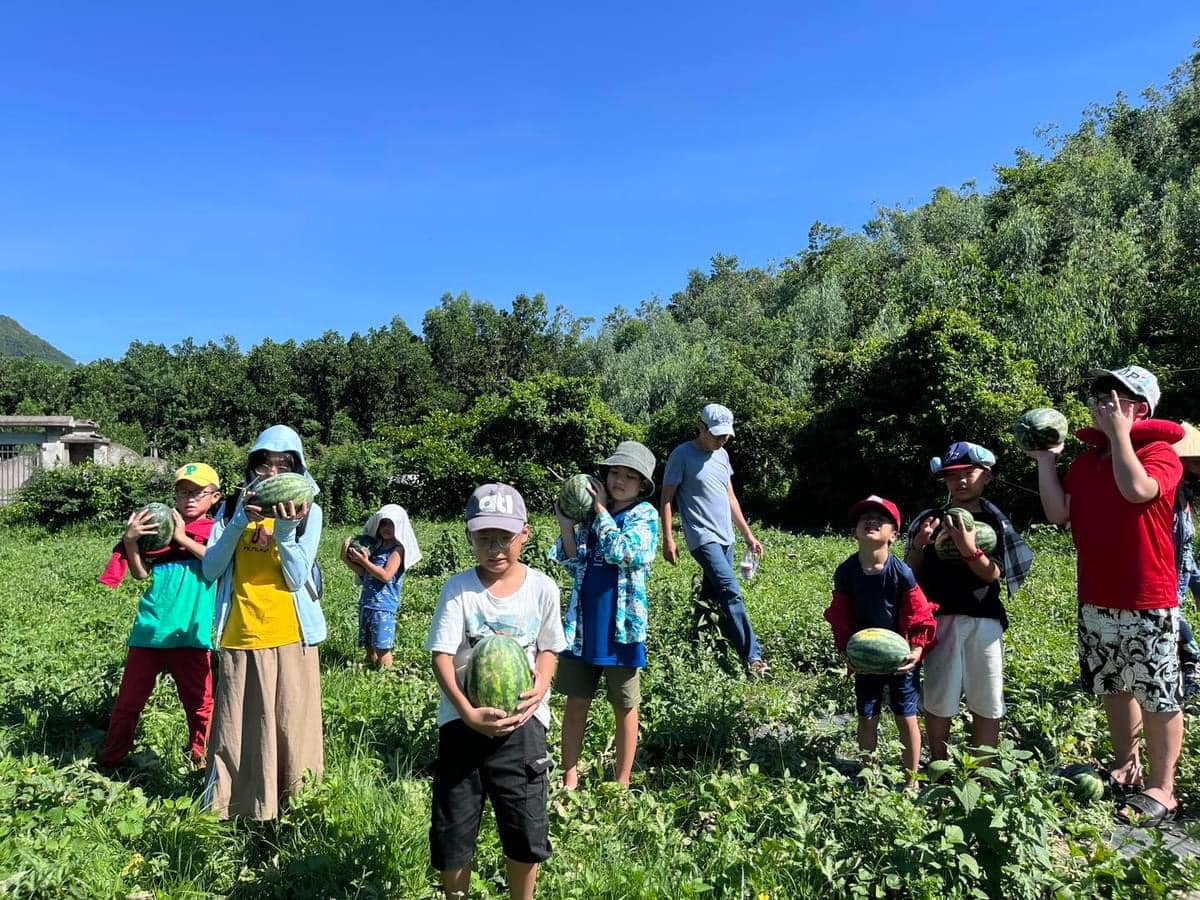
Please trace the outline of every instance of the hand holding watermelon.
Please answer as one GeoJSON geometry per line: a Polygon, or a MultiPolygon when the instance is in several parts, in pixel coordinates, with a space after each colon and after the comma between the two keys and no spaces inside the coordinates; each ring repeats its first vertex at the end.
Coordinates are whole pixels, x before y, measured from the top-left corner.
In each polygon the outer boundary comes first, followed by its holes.
{"type": "Polygon", "coordinates": [[[127,521],[127,527],[123,536],[123,541],[129,543],[137,543],[141,545],[146,542],[142,539],[150,540],[159,534],[159,522],[153,511],[148,506],[131,513],[127,521]]]}
{"type": "Polygon", "coordinates": [[[896,670],[896,674],[902,674],[912,670],[921,660],[923,653],[923,647],[915,647],[906,658],[905,662],[896,670]]]}
{"type": "Polygon", "coordinates": [[[955,509],[947,512],[942,518],[942,530],[950,537],[961,556],[966,557],[972,556],[976,550],[976,528],[973,520],[961,515],[962,511],[955,509]]]}

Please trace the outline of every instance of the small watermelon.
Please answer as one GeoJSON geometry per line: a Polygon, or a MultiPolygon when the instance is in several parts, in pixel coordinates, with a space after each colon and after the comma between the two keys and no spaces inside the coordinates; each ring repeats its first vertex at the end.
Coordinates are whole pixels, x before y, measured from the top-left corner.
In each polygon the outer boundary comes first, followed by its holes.
{"type": "Polygon", "coordinates": [[[1070,783],[1072,791],[1077,798],[1086,802],[1095,802],[1101,800],[1104,794],[1104,783],[1093,767],[1085,763],[1077,763],[1063,769],[1060,774],[1061,778],[1070,783]]]}
{"type": "Polygon", "coordinates": [[[280,503],[294,502],[298,506],[312,501],[314,496],[313,486],[305,475],[298,473],[281,473],[258,482],[253,488],[254,496],[252,503],[265,509],[269,509],[280,503]]]}
{"type": "Polygon", "coordinates": [[[967,509],[953,507],[946,510],[943,514],[943,521],[946,516],[953,517],[959,528],[965,531],[973,531],[975,527],[975,521],[973,516],[967,509]]]}
{"type": "Polygon", "coordinates": [[[361,533],[351,538],[350,544],[350,548],[361,550],[369,555],[376,539],[370,535],[365,533],[361,533]]]}
{"type": "Polygon", "coordinates": [[[856,632],[849,640],[846,651],[850,663],[857,674],[894,674],[899,667],[903,665],[911,650],[906,640],[898,633],[886,628],[867,628],[856,632]]]}
{"type": "Polygon", "coordinates": [[[151,502],[138,511],[151,513],[158,527],[157,533],[144,535],[138,541],[140,549],[148,551],[158,550],[167,546],[173,538],[175,525],[172,507],[156,502],[151,502]]]}
{"type": "Polygon", "coordinates": [[[1018,445],[1021,449],[1030,451],[1043,450],[1063,444],[1070,432],[1068,420],[1063,414],[1053,408],[1036,408],[1023,413],[1013,425],[1012,431],[1018,445]]]}
{"type": "Polygon", "coordinates": [[[585,474],[577,474],[565,480],[560,487],[558,506],[563,515],[577,522],[582,521],[592,514],[594,507],[595,497],[587,490],[592,478],[585,474]]]}
{"type": "MultiPolygon", "coordinates": [[[[974,523],[976,546],[988,554],[993,552],[997,544],[997,537],[994,529],[985,522],[974,523]]],[[[949,533],[943,529],[935,540],[935,550],[938,556],[945,560],[957,560],[962,561],[962,556],[949,533]]]]}
{"type": "Polygon", "coordinates": [[[467,669],[465,683],[466,693],[472,704],[478,708],[492,707],[503,710],[510,715],[515,712],[520,699],[520,694],[532,688],[533,680],[528,658],[523,648],[513,637],[506,635],[491,635],[481,640],[475,645],[467,669]]]}

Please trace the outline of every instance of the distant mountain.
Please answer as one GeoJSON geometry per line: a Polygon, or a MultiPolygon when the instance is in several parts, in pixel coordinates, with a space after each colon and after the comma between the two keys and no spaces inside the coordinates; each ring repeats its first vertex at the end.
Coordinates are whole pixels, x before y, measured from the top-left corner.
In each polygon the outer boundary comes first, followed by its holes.
{"type": "Polygon", "coordinates": [[[0,315],[0,357],[20,357],[31,356],[66,367],[71,367],[75,364],[73,360],[45,340],[29,332],[16,321],[8,316],[0,315]]]}

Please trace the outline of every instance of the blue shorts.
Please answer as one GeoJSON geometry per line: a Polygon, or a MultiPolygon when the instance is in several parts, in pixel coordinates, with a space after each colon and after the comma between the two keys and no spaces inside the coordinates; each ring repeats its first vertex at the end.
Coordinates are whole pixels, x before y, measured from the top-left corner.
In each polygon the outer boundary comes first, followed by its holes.
{"type": "Polygon", "coordinates": [[[375,609],[366,607],[360,607],[359,624],[359,634],[358,647],[380,650],[392,650],[395,641],[396,611],[375,609]]]}
{"type": "Polygon", "coordinates": [[[912,671],[896,675],[855,675],[856,710],[859,716],[869,718],[880,714],[884,691],[887,687],[889,705],[894,714],[901,716],[916,716],[919,706],[920,667],[919,663],[912,671]]]}

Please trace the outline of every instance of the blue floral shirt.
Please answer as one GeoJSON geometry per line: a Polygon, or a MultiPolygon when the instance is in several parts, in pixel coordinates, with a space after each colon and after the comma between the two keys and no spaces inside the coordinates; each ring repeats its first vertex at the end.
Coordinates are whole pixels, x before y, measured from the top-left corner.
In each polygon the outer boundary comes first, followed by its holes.
{"type": "Polygon", "coordinates": [[[617,598],[615,614],[615,638],[618,643],[629,644],[645,642],[647,634],[648,608],[646,585],[651,565],[657,553],[659,526],[658,513],[649,502],[640,502],[626,512],[623,527],[619,528],[611,515],[603,512],[576,527],[577,552],[573,558],[566,558],[560,538],[548,552],[549,558],[562,563],[573,576],[574,582],[564,621],[564,633],[568,647],[578,656],[583,652],[583,634],[578,627],[581,586],[587,570],[590,542],[596,541],[605,560],[618,568],[617,598]]]}

